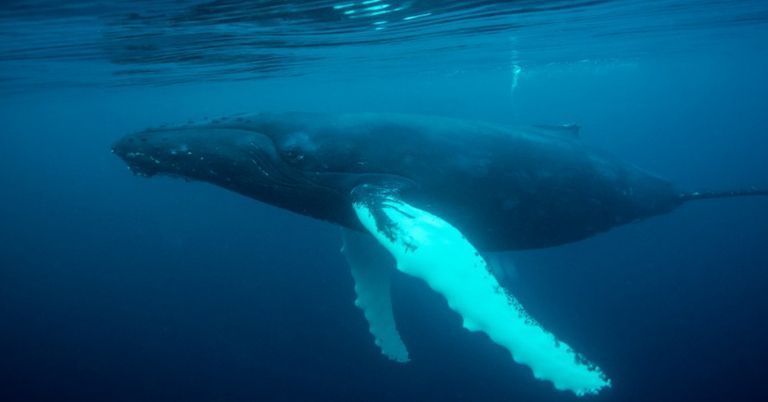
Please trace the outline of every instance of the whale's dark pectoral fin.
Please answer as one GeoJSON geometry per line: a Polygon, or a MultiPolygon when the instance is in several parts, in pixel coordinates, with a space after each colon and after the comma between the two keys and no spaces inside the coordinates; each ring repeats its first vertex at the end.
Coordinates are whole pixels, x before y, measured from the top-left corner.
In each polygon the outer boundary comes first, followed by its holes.
{"type": "Polygon", "coordinates": [[[364,233],[354,232],[348,229],[343,229],[343,245],[341,251],[349,264],[355,284],[355,290],[356,296],[355,305],[361,309],[369,325],[369,329],[382,353],[392,360],[403,363],[408,362],[409,358],[407,349],[400,337],[393,315],[390,292],[390,276],[394,265],[391,257],[377,243],[371,236],[364,233]]]}
{"type": "Polygon", "coordinates": [[[363,226],[394,256],[398,270],[426,281],[429,286],[446,298],[450,307],[462,317],[464,327],[471,331],[482,331],[498,344],[510,351],[515,361],[531,368],[535,377],[552,382],[557,389],[571,391],[579,396],[598,393],[602,389],[610,386],[610,382],[598,367],[592,364],[534,321],[515,298],[503,288],[489,271],[485,260],[461,233],[449,223],[436,216],[403,202],[395,192],[384,189],[377,195],[370,185],[363,191],[353,191],[353,206],[363,226]],[[379,219],[387,219],[383,226],[379,219]],[[382,226],[387,228],[386,233],[382,232],[382,226]]]}
{"type": "Polygon", "coordinates": [[[506,287],[510,284],[514,283],[517,279],[518,274],[516,266],[510,256],[503,252],[486,252],[481,255],[487,265],[488,269],[494,276],[501,286],[506,287]]]}

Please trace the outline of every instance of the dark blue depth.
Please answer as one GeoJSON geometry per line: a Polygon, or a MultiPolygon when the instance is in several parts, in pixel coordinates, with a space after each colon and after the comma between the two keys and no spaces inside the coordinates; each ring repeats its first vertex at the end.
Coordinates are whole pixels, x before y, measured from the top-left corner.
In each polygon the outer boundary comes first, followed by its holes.
{"type": "MultiPolygon", "coordinates": [[[[200,183],[133,177],[110,151],[112,142],[126,133],[169,122],[255,111],[382,112],[433,114],[514,124],[579,123],[584,141],[674,181],[686,190],[767,187],[768,10],[763,2],[593,2],[413,2],[410,9],[380,17],[346,18],[326,2],[303,2],[289,11],[281,2],[129,2],[113,7],[96,3],[9,1],[0,6],[0,315],[0,401],[570,401],[578,399],[539,381],[484,336],[467,332],[441,299],[418,281],[398,275],[393,295],[398,322],[413,362],[400,366],[381,357],[354,302],[352,279],[340,253],[340,230],[200,183]]],[[[692,202],[675,212],[566,246],[513,254],[519,273],[510,285],[533,317],[599,365],[613,379],[613,389],[591,399],[605,401],[762,401],[768,333],[768,198],[692,202]]]]}

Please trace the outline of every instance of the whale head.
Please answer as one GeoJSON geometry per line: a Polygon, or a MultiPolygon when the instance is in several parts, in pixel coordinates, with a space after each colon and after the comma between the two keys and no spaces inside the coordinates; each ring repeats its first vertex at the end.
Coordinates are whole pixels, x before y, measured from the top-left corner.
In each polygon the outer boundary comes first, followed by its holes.
{"type": "Polygon", "coordinates": [[[250,181],[261,180],[265,185],[287,179],[284,175],[295,173],[283,160],[273,138],[257,128],[209,123],[199,123],[179,126],[154,128],[127,135],[117,141],[112,147],[112,151],[123,160],[134,174],[147,177],[158,175],[166,175],[210,182],[227,187],[227,183],[243,179],[243,175],[248,175],[250,181]]]}
{"type": "Polygon", "coordinates": [[[347,204],[340,201],[349,194],[346,187],[350,183],[343,179],[345,172],[325,174],[325,170],[334,170],[339,158],[324,151],[334,146],[322,140],[323,135],[306,129],[314,121],[313,116],[300,114],[290,115],[258,114],[238,116],[199,123],[153,128],[126,135],[113,144],[112,152],[122,159],[134,174],[145,177],[160,176],[179,177],[190,180],[207,182],[282,208],[323,219],[345,219],[348,211],[340,218],[336,206],[347,204]]]}
{"type": "Polygon", "coordinates": [[[223,118],[205,122],[153,128],[124,136],[113,145],[112,152],[124,160],[134,174],[144,176],[166,175],[208,182],[253,196],[248,189],[262,186],[271,191],[283,187],[313,191],[319,187],[340,192],[347,192],[362,181],[374,177],[379,181],[400,181],[403,186],[412,184],[398,174],[398,153],[393,151],[393,146],[381,146],[391,132],[360,133],[369,127],[353,119],[335,119],[325,115],[306,113],[261,113],[223,118]],[[379,141],[372,145],[367,142],[378,137],[379,141]]]}

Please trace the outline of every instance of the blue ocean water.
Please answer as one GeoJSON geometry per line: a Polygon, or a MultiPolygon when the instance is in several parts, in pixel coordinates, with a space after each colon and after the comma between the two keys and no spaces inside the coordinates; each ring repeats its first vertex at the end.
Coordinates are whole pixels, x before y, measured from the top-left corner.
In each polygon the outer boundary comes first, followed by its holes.
{"type": "MultiPolygon", "coordinates": [[[[374,346],[363,317],[354,305],[353,281],[340,252],[339,228],[274,208],[205,184],[167,178],[135,178],[109,150],[116,138],[149,126],[255,111],[386,112],[429,114],[513,124],[580,124],[584,142],[667,178],[688,190],[768,187],[768,100],[768,3],[761,1],[383,1],[160,1],[84,2],[7,0],[0,4],[0,351],[0,401],[246,401],[566,401],[578,398],[539,381],[484,335],[467,332],[443,299],[418,280],[397,275],[393,291],[394,310],[413,361],[404,366],[387,361],[374,346]]],[[[565,246],[512,253],[518,270],[510,286],[535,318],[602,367],[612,377],[612,388],[588,399],[611,401],[763,401],[768,309],[768,198],[757,197],[693,202],[676,211],[565,246]]]]}

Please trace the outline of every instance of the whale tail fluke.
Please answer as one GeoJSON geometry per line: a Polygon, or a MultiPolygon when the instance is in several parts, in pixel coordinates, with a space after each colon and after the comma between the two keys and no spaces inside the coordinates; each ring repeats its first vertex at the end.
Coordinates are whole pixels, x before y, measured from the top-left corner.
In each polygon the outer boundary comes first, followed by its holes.
{"type": "Polygon", "coordinates": [[[724,191],[699,191],[681,194],[679,199],[683,202],[694,200],[740,197],[751,196],[768,196],[768,189],[764,188],[762,189],[753,187],[751,188],[742,190],[724,191]]]}

